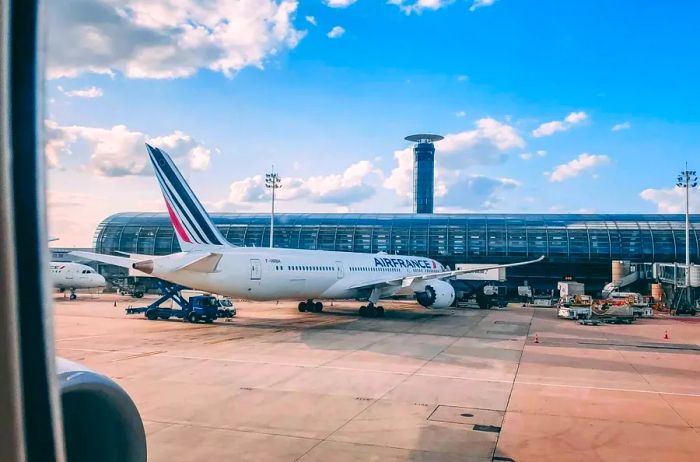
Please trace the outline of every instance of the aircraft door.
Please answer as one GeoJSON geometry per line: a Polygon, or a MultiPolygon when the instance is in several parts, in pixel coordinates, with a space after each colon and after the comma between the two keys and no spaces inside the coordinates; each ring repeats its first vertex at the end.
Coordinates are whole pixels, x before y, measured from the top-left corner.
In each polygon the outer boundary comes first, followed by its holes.
{"type": "Polygon", "coordinates": [[[337,279],[342,279],[344,276],[344,272],[343,263],[340,261],[336,261],[337,275],[337,279]]]}
{"type": "Polygon", "coordinates": [[[259,259],[251,259],[250,262],[250,279],[253,280],[260,280],[261,278],[261,263],[259,259]]]}

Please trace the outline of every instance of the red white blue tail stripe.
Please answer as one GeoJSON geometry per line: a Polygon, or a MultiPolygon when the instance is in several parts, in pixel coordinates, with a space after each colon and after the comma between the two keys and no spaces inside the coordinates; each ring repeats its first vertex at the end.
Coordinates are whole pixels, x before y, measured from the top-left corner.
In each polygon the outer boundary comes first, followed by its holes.
{"type": "Polygon", "coordinates": [[[170,157],[165,151],[146,144],[148,153],[161,188],[169,215],[182,249],[186,250],[199,245],[220,246],[229,244],[216,227],[197,198],[189,187],[170,157]]]}

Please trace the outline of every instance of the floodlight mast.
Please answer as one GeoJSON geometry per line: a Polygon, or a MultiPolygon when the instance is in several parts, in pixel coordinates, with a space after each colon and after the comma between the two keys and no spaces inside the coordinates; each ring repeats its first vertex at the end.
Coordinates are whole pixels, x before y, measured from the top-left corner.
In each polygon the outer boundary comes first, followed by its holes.
{"type": "Polygon", "coordinates": [[[271,172],[265,174],[265,186],[267,189],[271,189],[272,193],[271,202],[270,230],[269,248],[273,248],[274,244],[274,225],[275,203],[275,195],[276,189],[282,188],[281,182],[281,178],[278,174],[274,172],[274,165],[272,165],[271,172]]]}
{"type": "Polygon", "coordinates": [[[685,282],[690,302],[690,220],[690,189],[698,186],[698,181],[697,172],[688,170],[687,161],[685,169],[678,176],[676,186],[681,188],[685,188],[686,198],[685,223],[685,270],[685,282]]]}

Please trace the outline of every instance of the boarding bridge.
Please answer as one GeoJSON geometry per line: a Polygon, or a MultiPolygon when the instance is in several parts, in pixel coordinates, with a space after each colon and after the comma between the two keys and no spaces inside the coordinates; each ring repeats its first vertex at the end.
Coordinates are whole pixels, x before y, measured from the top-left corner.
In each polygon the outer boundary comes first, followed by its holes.
{"type": "MultiPolygon", "coordinates": [[[[686,288],[686,274],[687,268],[684,264],[674,263],[654,263],[653,268],[653,278],[663,283],[671,285],[678,288],[686,288]]],[[[697,275],[700,275],[700,266],[691,265],[690,269],[691,275],[691,287],[696,287],[700,286],[700,280],[697,275]]]]}

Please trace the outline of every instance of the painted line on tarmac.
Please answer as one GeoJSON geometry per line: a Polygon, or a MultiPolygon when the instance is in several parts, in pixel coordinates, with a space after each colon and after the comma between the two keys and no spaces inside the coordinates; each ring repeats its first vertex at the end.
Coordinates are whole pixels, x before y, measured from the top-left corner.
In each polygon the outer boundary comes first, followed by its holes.
{"type": "MultiPolygon", "coordinates": [[[[172,355],[164,354],[163,357],[229,362],[247,364],[263,364],[289,366],[295,367],[315,369],[328,369],[388,374],[401,375],[411,375],[423,377],[464,380],[468,381],[513,384],[513,380],[507,380],[459,376],[436,374],[394,371],[338,366],[289,363],[269,361],[260,361],[240,359],[214,358],[209,357],[193,356],[172,355]]],[[[700,397],[700,393],[683,393],[625,388],[599,387],[592,386],[548,383],[516,381],[514,385],[533,385],[555,387],[609,391],[631,392],[677,396],[700,397]]]]}
{"type": "Polygon", "coordinates": [[[56,348],[57,350],[74,351],[92,352],[101,353],[108,353],[117,352],[121,350],[108,350],[100,349],[78,348],[70,348],[57,346],[56,348]]]}
{"type": "Polygon", "coordinates": [[[55,340],[58,342],[63,341],[71,341],[87,339],[102,337],[106,335],[102,334],[104,335],[94,335],[78,337],[74,337],[59,339],[55,340]]]}
{"type": "Polygon", "coordinates": [[[580,385],[558,384],[548,383],[528,382],[516,381],[514,385],[532,385],[554,387],[584,389],[606,391],[628,392],[652,394],[676,396],[695,397],[700,397],[700,393],[684,393],[660,391],[636,389],[604,387],[600,387],[580,385]]]}

